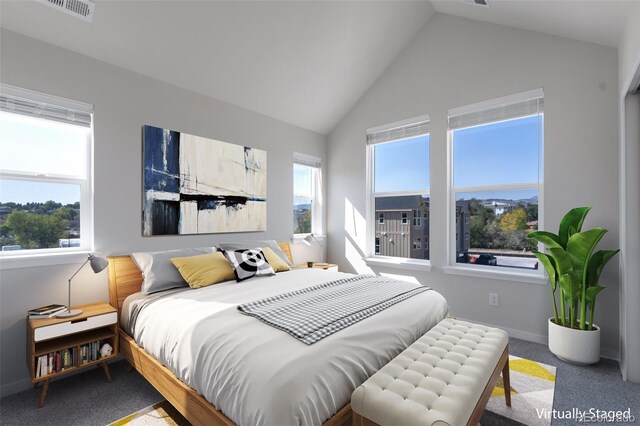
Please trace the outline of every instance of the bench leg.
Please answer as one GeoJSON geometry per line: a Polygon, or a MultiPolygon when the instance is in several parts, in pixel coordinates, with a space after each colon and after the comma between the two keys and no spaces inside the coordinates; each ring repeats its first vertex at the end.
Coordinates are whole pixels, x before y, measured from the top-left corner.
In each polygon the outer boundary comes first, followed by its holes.
{"type": "Polygon", "coordinates": [[[502,374],[505,396],[505,402],[507,406],[511,407],[511,389],[510,384],[509,365],[509,361],[508,356],[502,370],[502,374]]]}

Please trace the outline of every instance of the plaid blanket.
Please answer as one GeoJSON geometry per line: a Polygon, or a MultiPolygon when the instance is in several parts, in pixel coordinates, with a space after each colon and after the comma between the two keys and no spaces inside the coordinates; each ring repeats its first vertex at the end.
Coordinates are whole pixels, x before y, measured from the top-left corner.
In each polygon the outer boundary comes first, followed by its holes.
{"type": "Polygon", "coordinates": [[[419,293],[430,290],[426,287],[385,277],[366,275],[359,275],[337,280],[239,305],[237,309],[243,314],[252,316],[269,325],[284,331],[306,344],[310,345],[334,333],[419,293]]]}

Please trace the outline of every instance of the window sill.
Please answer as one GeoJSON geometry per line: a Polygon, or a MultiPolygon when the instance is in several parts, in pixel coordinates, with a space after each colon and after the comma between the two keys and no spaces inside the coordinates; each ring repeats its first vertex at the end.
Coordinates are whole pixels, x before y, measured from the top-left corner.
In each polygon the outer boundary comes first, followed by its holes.
{"type": "Polygon", "coordinates": [[[447,274],[496,279],[501,280],[521,282],[542,285],[547,285],[547,276],[534,273],[497,270],[493,267],[489,267],[477,266],[473,267],[465,266],[445,266],[441,269],[447,274]]]}
{"type": "Polygon", "coordinates": [[[86,250],[77,251],[62,253],[52,253],[34,254],[20,255],[4,256],[0,257],[0,270],[16,269],[25,268],[80,263],[86,260],[88,254],[93,252],[86,250]]]}
{"type": "Polygon", "coordinates": [[[432,267],[430,262],[426,260],[384,257],[369,257],[367,258],[363,258],[367,265],[372,266],[381,266],[393,268],[406,269],[426,272],[430,272],[432,267]]]}

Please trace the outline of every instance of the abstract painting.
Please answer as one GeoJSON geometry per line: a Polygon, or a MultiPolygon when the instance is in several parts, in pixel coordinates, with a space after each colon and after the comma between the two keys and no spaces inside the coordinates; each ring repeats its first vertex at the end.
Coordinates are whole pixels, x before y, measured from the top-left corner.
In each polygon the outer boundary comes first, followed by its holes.
{"type": "Polygon", "coordinates": [[[146,125],[143,128],[143,236],[262,231],[266,231],[267,205],[267,156],[266,151],[146,125]]]}

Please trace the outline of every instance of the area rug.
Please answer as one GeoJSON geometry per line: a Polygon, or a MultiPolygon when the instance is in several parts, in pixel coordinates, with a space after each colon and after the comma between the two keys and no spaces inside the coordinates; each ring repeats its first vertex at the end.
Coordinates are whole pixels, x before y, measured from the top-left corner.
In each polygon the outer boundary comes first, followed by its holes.
{"type": "Polygon", "coordinates": [[[168,401],[163,400],[127,416],[110,424],[109,426],[122,426],[126,425],[137,426],[190,426],[190,424],[168,401]]]}
{"type": "MultiPolygon", "coordinates": [[[[532,426],[550,426],[551,418],[544,415],[550,415],[553,405],[555,383],[556,367],[509,355],[512,407],[506,407],[504,399],[504,389],[502,378],[500,378],[487,405],[486,410],[481,420],[482,426],[496,426],[500,425],[511,426],[527,425],[532,426]]],[[[163,400],[110,424],[109,426],[189,426],[190,424],[168,401],[163,400]]]]}
{"type": "Polygon", "coordinates": [[[511,425],[547,426],[551,424],[551,415],[553,405],[556,374],[556,367],[530,360],[509,355],[511,398],[512,402],[511,407],[506,407],[504,399],[504,389],[502,378],[500,378],[487,405],[481,424],[486,425],[500,424],[511,425]]]}

